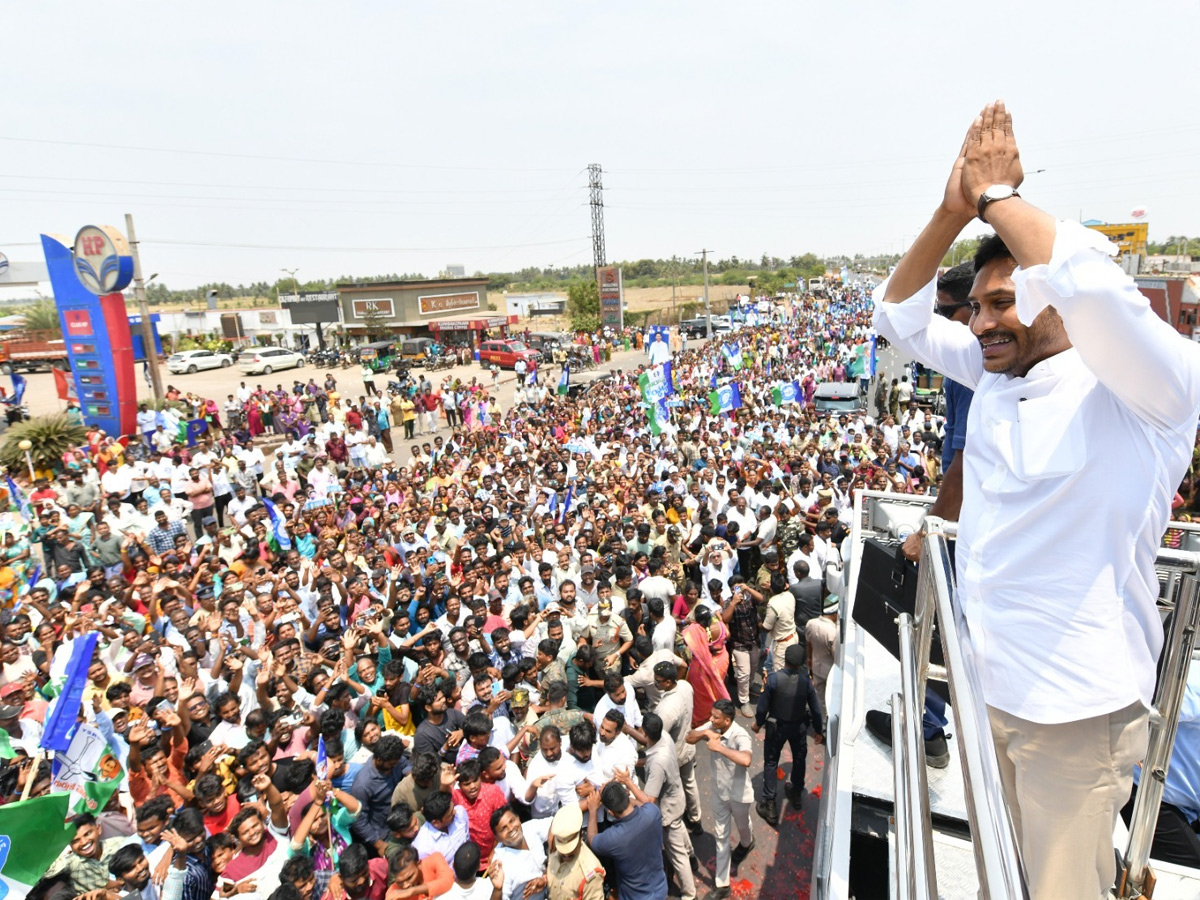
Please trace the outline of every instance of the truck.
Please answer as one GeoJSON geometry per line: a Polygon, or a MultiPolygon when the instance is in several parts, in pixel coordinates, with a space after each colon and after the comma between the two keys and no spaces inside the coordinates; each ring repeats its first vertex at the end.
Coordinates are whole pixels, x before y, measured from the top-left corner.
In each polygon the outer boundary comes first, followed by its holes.
{"type": "Polygon", "coordinates": [[[37,331],[16,330],[0,334],[0,373],[9,374],[15,371],[23,371],[30,372],[55,368],[69,369],[67,349],[61,335],[51,331],[37,331]]]}

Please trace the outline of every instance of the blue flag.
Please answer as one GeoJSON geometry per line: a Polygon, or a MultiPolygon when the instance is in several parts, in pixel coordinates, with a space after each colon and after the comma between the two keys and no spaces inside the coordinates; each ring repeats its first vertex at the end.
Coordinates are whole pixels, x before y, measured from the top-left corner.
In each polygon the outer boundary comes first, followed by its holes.
{"type": "Polygon", "coordinates": [[[711,415],[719,415],[740,408],[742,404],[740,393],[740,388],[737,382],[731,382],[714,391],[709,393],[710,411],[711,415]]]}
{"type": "Polygon", "coordinates": [[[569,366],[565,365],[564,366],[557,388],[557,393],[560,395],[565,395],[569,393],[569,381],[570,371],[569,366]]]}
{"type": "Polygon", "coordinates": [[[40,745],[43,749],[66,752],[70,746],[88,679],[88,674],[99,634],[92,632],[75,640],[67,667],[65,683],[47,718],[40,745]]]}
{"type": "Polygon", "coordinates": [[[15,483],[10,475],[6,475],[6,485],[9,492],[11,501],[18,505],[22,517],[28,520],[32,519],[32,509],[27,496],[20,489],[15,483]]]}
{"type": "Polygon", "coordinates": [[[26,378],[14,371],[11,375],[13,387],[13,398],[12,402],[13,406],[21,404],[27,386],[26,378]]]}
{"type": "Polygon", "coordinates": [[[557,508],[558,502],[557,491],[552,491],[546,506],[547,512],[553,513],[557,508]]]}
{"type": "Polygon", "coordinates": [[[573,497],[573,485],[568,487],[568,489],[559,520],[561,522],[565,522],[566,517],[570,510],[573,497]]]}
{"type": "Polygon", "coordinates": [[[325,744],[323,736],[319,737],[315,766],[315,771],[317,779],[322,781],[328,779],[329,770],[328,761],[325,744]]]}
{"type": "Polygon", "coordinates": [[[716,389],[718,385],[717,374],[715,372],[711,375],[710,382],[710,386],[712,389],[716,389]]]}
{"type": "Polygon", "coordinates": [[[284,521],[273,502],[264,496],[262,502],[268,513],[272,528],[272,532],[279,547],[283,550],[290,550],[292,545],[291,540],[287,533],[284,521]]]}

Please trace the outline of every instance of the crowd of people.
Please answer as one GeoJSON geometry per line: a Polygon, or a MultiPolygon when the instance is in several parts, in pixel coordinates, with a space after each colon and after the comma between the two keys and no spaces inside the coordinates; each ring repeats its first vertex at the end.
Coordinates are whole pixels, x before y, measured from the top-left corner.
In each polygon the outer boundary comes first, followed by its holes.
{"type": "Polygon", "coordinates": [[[553,377],[522,385],[506,410],[488,387],[449,379],[385,397],[346,396],[333,376],[271,391],[243,384],[220,411],[202,403],[212,427],[190,448],[147,410],[140,435],[116,441],[101,434],[23,498],[29,523],[6,533],[4,553],[12,589],[0,640],[0,722],[12,751],[0,770],[0,802],[53,790],[38,742],[55,689],[50,666],[63,642],[98,633],[79,716],[103,731],[126,776],[103,808],[73,816],[73,840],[37,888],[41,896],[202,900],[252,892],[276,900],[390,900],[426,896],[514,898],[695,898],[704,879],[721,898],[755,843],[750,811],[777,824],[777,766],[785,743],[793,761],[786,796],[797,809],[804,796],[807,746],[823,736],[823,693],[838,629],[825,573],[838,565],[857,488],[936,492],[940,418],[910,405],[875,419],[859,409],[824,415],[810,401],[822,380],[853,380],[857,347],[871,339],[871,300],[861,288],[782,301],[765,323],[671,353],[669,420],[650,421],[638,384],[645,362],[577,394],[560,393],[553,377]],[[717,850],[711,873],[693,849],[707,811],[717,850]],[[764,779],[758,798],[752,785],[754,733],[766,733],[764,779]],[[741,406],[714,412],[714,389],[736,384],[741,406]],[[701,796],[696,767],[709,756],[713,790],[701,796]],[[799,384],[800,394],[781,402],[779,384],[799,384]]]}

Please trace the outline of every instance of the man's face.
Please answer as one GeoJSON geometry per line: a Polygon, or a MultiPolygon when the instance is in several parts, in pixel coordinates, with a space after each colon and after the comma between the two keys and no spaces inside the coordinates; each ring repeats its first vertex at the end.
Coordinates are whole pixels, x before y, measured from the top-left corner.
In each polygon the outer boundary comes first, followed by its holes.
{"type": "Polygon", "coordinates": [[[73,852],[78,856],[85,858],[99,858],[101,854],[100,829],[98,825],[92,824],[78,826],[75,834],[70,843],[73,852]]]}
{"type": "Polygon", "coordinates": [[[710,721],[714,730],[721,734],[725,733],[732,723],[732,719],[726,716],[717,709],[713,709],[710,716],[710,721]]]}
{"type": "Polygon", "coordinates": [[[561,758],[561,741],[559,737],[551,733],[544,733],[539,742],[540,750],[544,759],[548,762],[555,762],[561,758]]]}
{"type": "Polygon", "coordinates": [[[223,704],[218,710],[218,716],[224,721],[231,724],[238,724],[240,721],[240,709],[236,700],[229,700],[223,704]]]}
{"type": "MultiPolygon", "coordinates": [[[[413,863],[396,873],[392,881],[392,885],[404,889],[411,888],[423,883],[423,877],[417,864],[413,863]]],[[[347,890],[355,897],[361,896],[366,891],[366,871],[359,879],[362,883],[361,889],[356,892],[351,886],[350,880],[344,880],[343,883],[347,890]]]]}
{"type": "Polygon", "coordinates": [[[1016,262],[1008,258],[990,261],[977,274],[970,295],[972,313],[969,326],[983,349],[983,365],[987,372],[1023,377],[1034,364],[1068,348],[1070,344],[1060,317],[1053,308],[1044,309],[1029,327],[1022,325],[1018,318],[1015,303],[1015,284],[1012,277],[1016,262]]]}
{"type": "Polygon", "coordinates": [[[467,636],[465,632],[458,631],[453,634],[451,638],[452,647],[457,654],[461,657],[465,657],[469,651],[469,644],[467,636]]]}
{"type": "Polygon", "coordinates": [[[257,847],[263,839],[264,834],[263,821],[257,816],[249,816],[238,827],[236,836],[243,846],[257,847]]]}
{"type": "Polygon", "coordinates": [[[606,745],[611,745],[619,733],[615,723],[611,719],[605,718],[601,722],[598,732],[600,740],[606,745]]]}
{"type": "Polygon", "coordinates": [[[157,845],[166,826],[166,820],[158,816],[153,816],[137,823],[137,832],[141,840],[150,845],[157,845]]]}
{"type": "Polygon", "coordinates": [[[510,810],[504,813],[497,822],[495,830],[496,836],[503,845],[515,849],[521,847],[524,841],[520,818],[510,810]]]}
{"type": "Polygon", "coordinates": [[[560,601],[566,603],[574,603],[576,596],[576,588],[574,584],[564,584],[560,589],[560,601]]]}

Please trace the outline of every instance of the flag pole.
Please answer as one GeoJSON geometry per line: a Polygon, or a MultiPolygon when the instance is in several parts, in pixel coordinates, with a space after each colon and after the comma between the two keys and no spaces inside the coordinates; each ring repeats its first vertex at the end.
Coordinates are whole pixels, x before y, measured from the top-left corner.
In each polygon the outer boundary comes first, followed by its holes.
{"type": "Polygon", "coordinates": [[[44,750],[39,746],[32,757],[32,764],[26,778],[26,782],[22,794],[21,801],[29,800],[34,783],[37,779],[37,773],[44,756],[44,750]]]}

